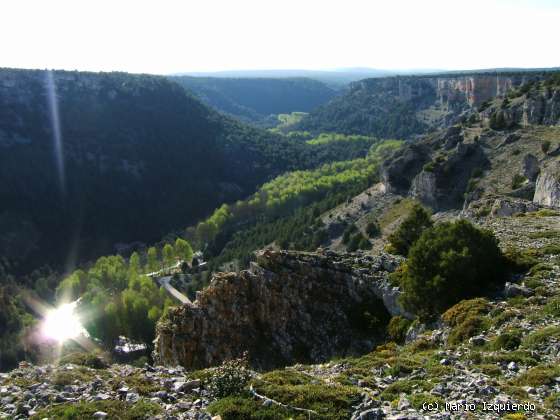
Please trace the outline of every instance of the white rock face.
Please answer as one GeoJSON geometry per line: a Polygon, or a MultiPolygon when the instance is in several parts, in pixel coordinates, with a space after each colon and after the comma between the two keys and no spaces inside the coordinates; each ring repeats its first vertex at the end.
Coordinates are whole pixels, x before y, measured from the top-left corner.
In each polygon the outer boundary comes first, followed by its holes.
{"type": "Polygon", "coordinates": [[[548,170],[543,170],[537,178],[533,202],[543,205],[556,207],[560,207],[560,183],[558,177],[554,171],[548,170]]]}
{"type": "Polygon", "coordinates": [[[436,180],[434,172],[425,171],[423,170],[416,176],[412,182],[410,193],[411,196],[418,199],[423,203],[433,208],[437,207],[436,190],[436,180]]]}

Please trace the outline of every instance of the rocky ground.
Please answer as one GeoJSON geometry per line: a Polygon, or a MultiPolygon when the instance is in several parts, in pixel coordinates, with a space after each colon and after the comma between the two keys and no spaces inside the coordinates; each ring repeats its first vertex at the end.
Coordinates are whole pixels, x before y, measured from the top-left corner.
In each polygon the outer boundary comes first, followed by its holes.
{"type": "MultiPolygon", "coordinates": [[[[387,343],[362,356],[338,358],[323,364],[298,364],[278,370],[258,372],[246,368],[236,396],[218,394],[212,380],[217,374],[215,368],[192,371],[179,367],[136,367],[120,365],[89,367],[78,364],[35,366],[24,363],[17,369],[0,376],[0,418],[19,419],[67,418],[162,419],[283,419],[400,419],[505,418],[521,420],[527,418],[554,419],[560,416],[560,214],[550,209],[527,209],[522,202],[497,203],[493,201],[481,203],[465,213],[479,226],[492,229],[505,252],[515,246],[518,258],[531,260],[532,268],[525,274],[512,278],[502,291],[491,296],[462,302],[446,312],[440,321],[430,326],[413,322],[402,341],[387,343]],[[496,217],[500,212],[514,208],[508,217],[496,217]],[[488,205],[488,211],[477,211],[488,205]]],[[[318,264],[332,252],[327,250],[324,256],[280,254],[285,273],[305,259],[318,264]]],[[[347,254],[339,264],[350,266],[358,273],[371,257],[347,254]]],[[[438,220],[456,217],[456,213],[435,215],[438,220]]],[[[228,371],[225,378],[237,378],[237,371],[228,371]]]]}
{"type": "Polygon", "coordinates": [[[5,374],[0,374],[0,418],[12,419],[43,418],[141,418],[144,416],[156,419],[209,419],[213,417],[204,411],[209,402],[208,393],[201,386],[200,380],[190,378],[182,367],[171,368],[153,367],[138,368],[127,365],[113,365],[107,368],[97,369],[73,364],[34,366],[27,363],[21,363],[19,368],[5,374]],[[66,409],[79,406],[83,409],[75,411],[84,417],[65,417],[71,410],[66,413],[66,409]],[[126,417],[123,411],[128,411],[137,416],[126,417]]]}

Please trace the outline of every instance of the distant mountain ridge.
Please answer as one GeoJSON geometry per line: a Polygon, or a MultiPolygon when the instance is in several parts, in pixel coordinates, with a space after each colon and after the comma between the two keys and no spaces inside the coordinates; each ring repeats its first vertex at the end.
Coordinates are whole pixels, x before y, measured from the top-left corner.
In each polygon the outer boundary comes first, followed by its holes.
{"type": "Polygon", "coordinates": [[[526,83],[543,79],[554,72],[546,71],[506,71],[502,72],[483,71],[475,72],[444,73],[409,76],[398,76],[366,79],[351,83],[349,91],[313,111],[296,126],[298,129],[319,132],[329,131],[350,134],[372,135],[382,137],[410,138],[453,123],[462,117],[463,113],[495,97],[503,97],[510,91],[526,83]]]}
{"type": "Polygon", "coordinates": [[[278,122],[275,115],[296,112],[308,112],[317,107],[326,103],[336,96],[337,92],[320,81],[307,78],[236,78],[175,76],[169,79],[180,84],[202,101],[213,108],[247,122],[265,124],[274,126],[278,122]]]}

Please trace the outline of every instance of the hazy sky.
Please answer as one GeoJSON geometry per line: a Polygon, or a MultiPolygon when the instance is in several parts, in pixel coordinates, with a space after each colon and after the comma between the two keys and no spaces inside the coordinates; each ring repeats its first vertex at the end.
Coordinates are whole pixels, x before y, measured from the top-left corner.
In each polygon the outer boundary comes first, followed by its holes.
{"type": "Polygon", "coordinates": [[[560,0],[287,0],[194,0],[173,1],[111,0],[1,0],[0,5],[0,67],[45,68],[162,73],[246,69],[329,69],[342,67],[466,69],[500,67],[541,67],[560,66],[558,50],[558,28],[560,24],[560,0]]]}

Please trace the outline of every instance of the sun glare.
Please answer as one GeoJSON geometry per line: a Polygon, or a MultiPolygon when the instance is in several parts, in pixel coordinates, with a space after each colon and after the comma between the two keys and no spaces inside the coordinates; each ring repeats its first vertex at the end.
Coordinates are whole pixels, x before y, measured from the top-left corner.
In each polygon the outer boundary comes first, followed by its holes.
{"type": "Polygon", "coordinates": [[[85,333],[85,331],[78,316],[75,312],[77,302],[73,302],[61,306],[48,312],[45,318],[43,328],[43,332],[46,337],[57,341],[61,343],[71,339],[75,339],[79,336],[85,333]]]}

